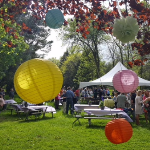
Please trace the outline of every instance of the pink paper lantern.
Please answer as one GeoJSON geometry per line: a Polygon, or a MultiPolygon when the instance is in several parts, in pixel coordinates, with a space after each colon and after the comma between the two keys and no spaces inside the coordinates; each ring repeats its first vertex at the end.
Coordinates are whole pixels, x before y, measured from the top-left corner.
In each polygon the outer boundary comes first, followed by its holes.
{"type": "Polygon", "coordinates": [[[113,85],[115,89],[119,92],[124,93],[128,93],[133,91],[137,89],[135,88],[137,88],[139,84],[139,80],[137,74],[134,72],[130,70],[122,70],[118,72],[114,75],[113,80],[113,85]]]}

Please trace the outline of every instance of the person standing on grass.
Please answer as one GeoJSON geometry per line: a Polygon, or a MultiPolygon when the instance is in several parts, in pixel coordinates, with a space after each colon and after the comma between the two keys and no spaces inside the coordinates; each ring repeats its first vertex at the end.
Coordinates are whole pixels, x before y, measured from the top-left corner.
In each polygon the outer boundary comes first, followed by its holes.
{"type": "Polygon", "coordinates": [[[6,110],[7,106],[7,105],[2,97],[1,99],[0,97],[0,107],[2,111],[5,110],[6,110]]]}
{"type": "Polygon", "coordinates": [[[60,94],[58,94],[55,98],[55,109],[59,109],[60,96],[60,94]]]}
{"type": "Polygon", "coordinates": [[[114,92],[114,95],[113,100],[115,104],[115,108],[117,108],[117,96],[121,93],[117,92],[114,92]]]}
{"type": "Polygon", "coordinates": [[[4,108],[3,107],[5,103],[4,99],[2,98],[0,98],[0,108],[4,108]]]}
{"type": "Polygon", "coordinates": [[[110,96],[110,92],[108,88],[107,91],[107,96],[110,96]]]}
{"type": "Polygon", "coordinates": [[[145,103],[147,108],[148,114],[147,112],[149,122],[150,124],[150,97],[147,98],[147,99],[143,101],[144,105],[145,103]]]}
{"type": "Polygon", "coordinates": [[[136,124],[139,125],[140,125],[139,119],[139,115],[143,114],[142,105],[143,104],[142,97],[142,92],[140,89],[137,93],[135,100],[135,110],[136,120],[136,124]]]}
{"type": "Polygon", "coordinates": [[[0,88],[0,98],[3,98],[3,94],[0,88]]]}
{"type": "Polygon", "coordinates": [[[93,98],[93,90],[91,89],[90,88],[89,93],[90,97],[93,98]]]}
{"type": "Polygon", "coordinates": [[[113,89],[112,94],[113,98],[115,94],[113,93],[115,93],[113,89]]]}
{"type": "Polygon", "coordinates": [[[94,99],[97,99],[97,94],[98,92],[96,87],[95,86],[94,93],[94,99]]]}
{"type": "Polygon", "coordinates": [[[86,87],[84,90],[85,95],[84,93],[84,98],[85,100],[88,96],[88,91],[86,87]]]}
{"type": "Polygon", "coordinates": [[[103,96],[106,96],[106,91],[104,87],[103,90],[103,96]]]}
{"type": "Polygon", "coordinates": [[[64,90],[63,93],[63,95],[61,96],[63,99],[63,113],[66,114],[66,90],[64,90]]]}
{"type": "Polygon", "coordinates": [[[75,97],[73,91],[72,92],[70,87],[66,88],[68,89],[65,95],[66,95],[67,106],[66,107],[66,114],[68,114],[69,107],[70,105],[70,109],[72,115],[74,111],[72,110],[74,109],[73,106],[73,98],[75,97]]]}
{"type": "Polygon", "coordinates": [[[136,95],[136,91],[132,91],[134,92],[131,92],[131,109],[132,109],[131,113],[133,117],[133,122],[135,122],[135,101],[136,95]]]}
{"type": "Polygon", "coordinates": [[[80,89],[79,88],[75,91],[77,101],[78,103],[80,96],[80,89]]]}
{"type": "Polygon", "coordinates": [[[9,93],[9,97],[12,99],[14,99],[14,89],[12,88],[9,93]]]}
{"type": "Polygon", "coordinates": [[[121,94],[117,96],[117,101],[116,99],[117,104],[117,108],[121,108],[124,109],[125,108],[125,104],[128,103],[127,99],[124,93],[121,93],[121,94]]]}
{"type": "MultiPolygon", "coordinates": [[[[146,122],[147,124],[148,122],[148,109],[147,105],[148,101],[144,104],[144,114],[146,122]]],[[[145,90],[147,91],[144,92],[143,101],[147,98],[149,97],[149,91],[145,90]]]]}
{"type": "MultiPolygon", "coordinates": [[[[147,114],[147,118],[149,121],[150,124],[150,100],[149,91],[147,91],[148,93],[149,98],[148,96],[143,102],[144,106],[144,110],[146,110],[147,112],[146,116],[147,114]]],[[[145,112],[146,111],[144,111],[144,112],[145,112]]],[[[147,121],[147,123],[148,123],[148,122],[147,121]]]]}
{"type": "Polygon", "coordinates": [[[81,89],[81,97],[85,98],[84,97],[85,93],[84,89],[81,89]]]}
{"type": "Polygon", "coordinates": [[[2,89],[1,87],[0,92],[1,97],[5,100],[5,92],[3,88],[2,89]]]}
{"type": "Polygon", "coordinates": [[[102,89],[100,88],[98,89],[99,99],[102,100],[102,89]]]}

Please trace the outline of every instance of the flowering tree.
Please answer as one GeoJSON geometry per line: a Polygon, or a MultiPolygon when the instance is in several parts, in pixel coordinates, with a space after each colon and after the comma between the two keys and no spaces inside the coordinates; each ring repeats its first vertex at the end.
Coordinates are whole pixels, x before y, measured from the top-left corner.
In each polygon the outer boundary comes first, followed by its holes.
{"type": "MultiPolygon", "coordinates": [[[[38,20],[41,19],[45,20],[45,16],[49,9],[57,8],[60,9],[63,13],[65,15],[73,15],[75,18],[77,22],[77,26],[78,28],[77,32],[80,32],[85,39],[89,33],[88,30],[90,21],[91,19],[93,23],[93,27],[99,30],[102,30],[109,34],[113,34],[113,25],[116,18],[118,19],[129,16],[133,16],[137,21],[139,28],[137,35],[137,39],[134,41],[129,42],[129,44],[131,44],[133,50],[137,50],[139,55],[144,56],[144,55],[148,55],[150,52],[150,42],[149,44],[150,37],[150,33],[149,29],[150,23],[150,8],[149,4],[150,2],[147,0],[142,1],[144,2],[140,2],[140,0],[119,0],[110,1],[108,6],[112,7],[112,10],[107,10],[102,7],[103,2],[107,1],[109,0],[52,0],[38,0],[40,1],[34,0],[0,0],[0,15],[1,13],[0,18],[6,19],[6,18],[11,20],[13,23],[14,17],[14,16],[21,13],[25,13],[27,11],[31,11],[33,16],[38,20]],[[124,6],[125,10],[124,11],[120,11],[120,6],[124,6]],[[7,6],[12,2],[13,2],[13,6],[9,7],[7,6]],[[118,1],[119,1],[118,6],[117,3],[118,1]]],[[[132,67],[134,65],[143,65],[144,61],[148,60],[146,58],[142,60],[138,59],[134,59],[128,64],[132,67]]],[[[25,24],[21,27],[24,32],[26,31],[30,32],[30,30],[25,24]]],[[[64,25],[67,25],[67,22],[65,20],[64,25]]]]}

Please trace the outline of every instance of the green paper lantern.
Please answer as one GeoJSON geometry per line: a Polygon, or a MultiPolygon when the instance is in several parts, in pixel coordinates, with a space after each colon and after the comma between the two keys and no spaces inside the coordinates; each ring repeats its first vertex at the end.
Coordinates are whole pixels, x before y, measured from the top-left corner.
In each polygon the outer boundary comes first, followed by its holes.
{"type": "Polygon", "coordinates": [[[136,36],[137,36],[138,30],[139,32],[139,28],[138,24],[137,19],[136,19],[131,16],[127,16],[126,18],[116,19],[115,19],[113,27],[113,35],[119,40],[123,43],[127,43],[131,41],[134,41],[136,36]]]}
{"type": "Polygon", "coordinates": [[[46,15],[46,19],[45,17],[46,23],[50,28],[57,29],[61,27],[63,25],[64,21],[64,17],[62,13],[59,9],[52,9],[51,11],[50,9],[46,15]]]}

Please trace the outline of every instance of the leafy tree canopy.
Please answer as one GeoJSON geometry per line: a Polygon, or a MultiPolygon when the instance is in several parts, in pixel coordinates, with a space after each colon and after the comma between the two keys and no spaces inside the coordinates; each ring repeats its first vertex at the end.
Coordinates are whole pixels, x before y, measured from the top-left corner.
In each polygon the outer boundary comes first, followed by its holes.
{"type": "MultiPolygon", "coordinates": [[[[150,53],[150,42],[149,44],[150,37],[150,33],[149,29],[150,23],[149,16],[150,18],[150,7],[149,5],[150,1],[146,0],[143,3],[139,0],[123,0],[117,1],[119,0],[110,1],[108,6],[112,7],[112,11],[110,10],[106,10],[106,9],[102,7],[103,2],[107,1],[109,0],[84,0],[86,1],[80,0],[52,0],[54,1],[48,0],[13,0],[1,0],[0,3],[0,12],[1,16],[0,17],[4,19],[2,20],[6,20],[10,19],[13,24],[14,16],[25,12],[28,11],[32,12],[32,15],[38,20],[45,20],[45,16],[49,9],[57,8],[60,9],[63,13],[65,15],[73,15],[77,22],[77,26],[80,33],[81,32],[83,36],[84,34],[85,39],[88,32],[89,24],[92,19],[93,21],[93,27],[103,31],[109,34],[112,34],[113,25],[115,17],[116,18],[125,17],[130,15],[134,15],[132,16],[137,19],[140,29],[138,33],[137,38],[134,42],[130,43],[132,45],[132,49],[138,51],[139,55],[146,55],[150,53]],[[121,6],[125,7],[125,11],[120,11],[120,6],[121,6]],[[117,4],[119,1],[119,7],[117,4]]],[[[130,66],[143,64],[145,60],[145,58],[143,61],[139,59],[137,60],[132,60],[134,61],[129,63],[130,66]]],[[[30,30],[27,26],[23,26],[24,30],[30,32],[30,30]]],[[[67,21],[65,21],[63,25],[67,25],[67,21]]]]}
{"type": "MultiPolygon", "coordinates": [[[[10,65],[16,65],[17,62],[20,61],[20,57],[21,53],[25,51],[25,50],[29,48],[28,44],[25,43],[24,38],[24,37],[20,35],[21,30],[21,26],[19,24],[18,26],[16,22],[11,23],[13,22],[11,20],[6,17],[8,16],[7,14],[4,18],[3,15],[4,14],[0,14],[0,49],[0,65],[1,63],[0,72],[0,80],[5,74],[10,65]]],[[[7,5],[4,5],[4,6],[0,8],[0,10],[5,10],[6,13],[7,11],[7,5]]],[[[11,2],[10,6],[14,5],[11,2]]]]}

